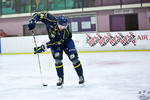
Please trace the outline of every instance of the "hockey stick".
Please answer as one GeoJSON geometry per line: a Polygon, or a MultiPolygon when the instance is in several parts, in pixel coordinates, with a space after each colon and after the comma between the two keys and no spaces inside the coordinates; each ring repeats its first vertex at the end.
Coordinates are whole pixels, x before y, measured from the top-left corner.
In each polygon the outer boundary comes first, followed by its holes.
{"type": "MultiPolygon", "coordinates": [[[[46,86],[48,85],[44,83],[43,80],[43,76],[41,66],[39,54],[36,54],[38,59],[39,66],[40,74],[42,85],[42,86],[46,86]]],[[[32,31],[32,35],[34,40],[35,47],[37,48],[37,44],[35,36],[34,31],[32,31]]]]}

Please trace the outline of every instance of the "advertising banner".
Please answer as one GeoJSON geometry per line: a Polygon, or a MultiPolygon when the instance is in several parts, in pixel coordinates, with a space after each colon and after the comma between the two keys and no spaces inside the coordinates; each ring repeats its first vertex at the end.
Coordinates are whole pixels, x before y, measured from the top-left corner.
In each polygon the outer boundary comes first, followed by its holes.
{"type": "Polygon", "coordinates": [[[97,33],[93,34],[92,32],[92,34],[88,33],[86,35],[86,42],[88,46],[92,47],[96,47],[100,49],[106,48],[105,49],[111,48],[111,50],[113,49],[117,49],[121,50],[122,49],[126,50],[127,48],[127,50],[134,49],[132,50],[137,49],[150,49],[150,31],[129,31],[127,32],[115,32],[101,33],[97,33]]]}

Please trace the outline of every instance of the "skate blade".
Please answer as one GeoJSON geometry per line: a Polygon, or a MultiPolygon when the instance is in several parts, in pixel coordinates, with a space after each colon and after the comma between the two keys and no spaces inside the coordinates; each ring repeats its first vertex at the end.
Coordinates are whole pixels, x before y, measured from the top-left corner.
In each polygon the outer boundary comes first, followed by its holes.
{"type": "Polygon", "coordinates": [[[84,82],[83,84],[79,84],[79,87],[84,87],[85,86],[84,82]]]}
{"type": "Polygon", "coordinates": [[[63,87],[63,85],[59,86],[57,86],[58,89],[62,89],[63,87]]]}

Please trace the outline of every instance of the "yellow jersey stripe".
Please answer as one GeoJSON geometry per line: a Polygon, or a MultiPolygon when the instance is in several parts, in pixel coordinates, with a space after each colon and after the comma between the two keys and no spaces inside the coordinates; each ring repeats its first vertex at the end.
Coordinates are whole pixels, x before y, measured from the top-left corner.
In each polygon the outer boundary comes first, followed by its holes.
{"type": "Polygon", "coordinates": [[[49,32],[52,34],[51,28],[50,30],[49,28],[49,32]]]}
{"type": "Polygon", "coordinates": [[[43,19],[45,19],[51,22],[56,22],[58,21],[47,19],[49,18],[43,17],[43,19]]]}
{"type": "Polygon", "coordinates": [[[33,15],[33,18],[37,15],[40,13],[35,13],[35,15],[33,15]]]}
{"type": "Polygon", "coordinates": [[[67,28],[66,30],[68,33],[68,38],[69,36],[69,32],[67,28]]]}
{"type": "Polygon", "coordinates": [[[58,66],[56,66],[56,68],[60,68],[64,66],[62,65],[58,66]]]}
{"type": "Polygon", "coordinates": [[[57,19],[58,18],[54,15],[48,12],[44,12],[53,16],[57,19]]]}
{"type": "Polygon", "coordinates": [[[62,42],[63,40],[62,38],[61,40],[50,44],[47,44],[47,46],[49,46],[59,43],[57,42],[62,42]]]}
{"type": "Polygon", "coordinates": [[[64,29],[63,40],[65,37],[65,31],[64,29]]]}
{"type": "Polygon", "coordinates": [[[74,68],[78,68],[81,64],[80,63],[76,66],[74,66],[74,68]]]}
{"type": "Polygon", "coordinates": [[[47,44],[47,46],[48,46],[56,44],[58,42],[53,42],[55,43],[47,44]]]}

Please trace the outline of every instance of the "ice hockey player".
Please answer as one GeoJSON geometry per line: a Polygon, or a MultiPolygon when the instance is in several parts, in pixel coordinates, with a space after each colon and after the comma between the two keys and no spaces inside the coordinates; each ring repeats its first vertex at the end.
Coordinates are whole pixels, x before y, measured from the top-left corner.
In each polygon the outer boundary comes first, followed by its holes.
{"type": "Polygon", "coordinates": [[[58,77],[59,77],[57,84],[57,86],[62,86],[64,82],[64,78],[63,65],[62,61],[63,57],[63,50],[69,58],[70,60],[73,64],[75,71],[76,71],[79,78],[79,83],[80,85],[84,83],[85,82],[84,79],[82,66],[80,60],[78,58],[78,54],[73,40],[72,39],[72,33],[70,29],[69,28],[68,21],[66,17],[64,16],[59,16],[57,17],[49,13],[42,12],[40,13],[35,13],[32,17],[32,18],[29,22],[28,26],[29,30],[33,30],[35,27],[37,22],[39,21],[43,22],[46,26],[48,33],[48,34],[50,41],[45,44],[47,45],[43,45],[34,48],[34,54],[38,53],[45,52],[45,48],[50,48],[52,53],[52,55],[55,60],[55,65],[58,77]]]}

